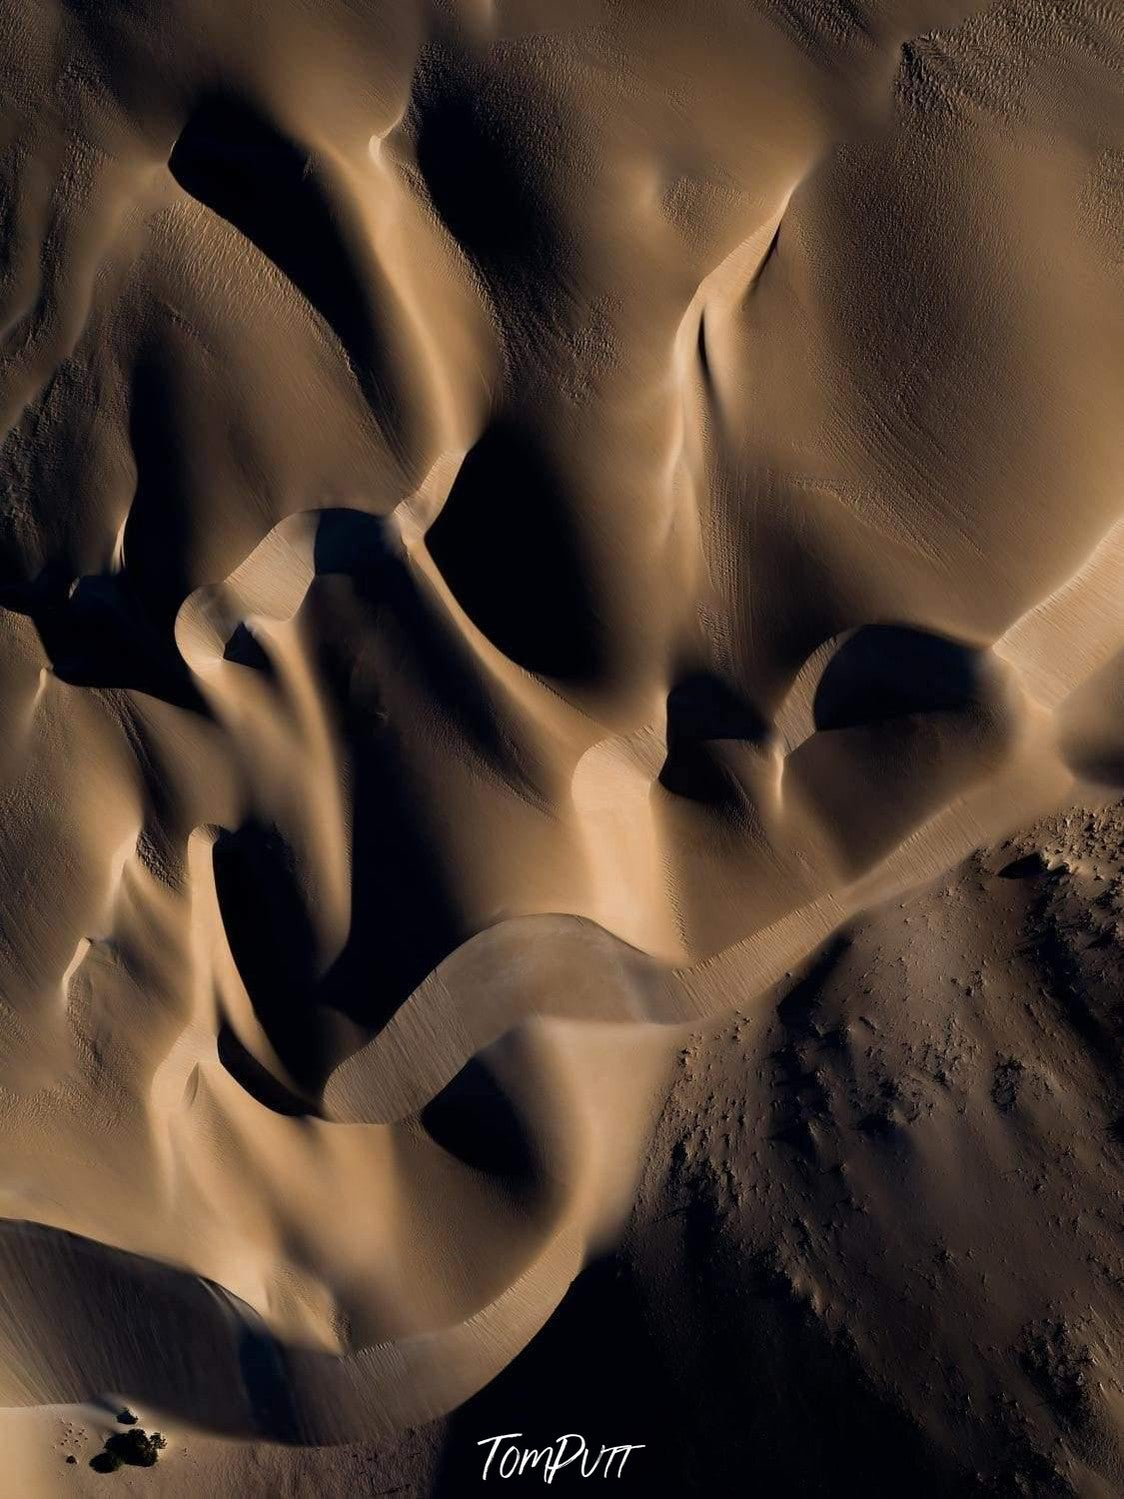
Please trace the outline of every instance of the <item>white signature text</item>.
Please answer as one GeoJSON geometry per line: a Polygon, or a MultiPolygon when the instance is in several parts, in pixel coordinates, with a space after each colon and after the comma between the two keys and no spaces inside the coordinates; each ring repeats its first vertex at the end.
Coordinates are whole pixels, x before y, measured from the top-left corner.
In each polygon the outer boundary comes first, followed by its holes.
{"type": "Polygon", "coordinates": [[[569,1477],[606,1478],[622,1476],[627,1459],[632,1453],[643,1449],[646,1444],[602,1445],[596,1457],[583,1436],[568,1432],[543,1448],[521,1447],[514,1441],[524,1435],[520,1432],[510,1432],[480,1440],[476,1445],[490,1448],[484,1463],[483,1479],[487,1480],[492,1473],[501,1478],[512,1478],[540,1471],[544,1482],[550,1485],[561,1470],[570,1469],[569,1477]],[[575,1463],[581,1463],[577,1470],[572,1469],[575,1463]]]}

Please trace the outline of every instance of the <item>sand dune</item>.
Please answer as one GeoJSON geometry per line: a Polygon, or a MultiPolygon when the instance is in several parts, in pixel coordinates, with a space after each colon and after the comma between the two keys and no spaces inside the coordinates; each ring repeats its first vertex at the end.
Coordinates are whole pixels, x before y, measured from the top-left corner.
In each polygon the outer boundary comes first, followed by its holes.
{"type": "MultiPolygon", "coordinates": [[[[810,971],[844,1010],[862,979],[832,957],[917,890],[1061,806],[1107,807],[1124,787],[1124,490],[1122,486],[1124,27],[1113,7],[1092,3],[576,0],[180,1],[164,5],[18,0],[0,26],[5,94],[0,486],[0,1118],[0,1405],[38,1443],[44,1407],[129,1399],[188,1433],[289,1444],[294,1467],[230,1470],[231,1492],[348,1491],[344,1468],[302,1469],[301,1447],[395,1442],[467,1402],[526,1349],[590,1258],[657,1210],[661,1150],[707,1112],[677,1078],[683,1047],[713,1047],[728,1090],[761,1086],[726,1074],[774,1032],[792,973],[810,971]]],[[[1074,1492],[1109,1493],[1119,1471],[1119,1401],[1080,1450],[1074,1492]]],[[[744,1191],[783,1193],[789,1164],[771,1149],[729,1166],[744,1191]]],[[[987,998],[985,1026],[1018,1044],[1017,987],[987,998]]],[[[1016,918],[987,898],[972,918],[1013,949],[1016,918]]],[[[151,1482],[172,1492],[203,1480],[171,1450],[151,1482]]],[[[29,1445],[23,1491],[57,1492],[60,1456],[43,1468],[29,1445]]],[[[1078,1114],[1088,1081],[1077,1063],[1053,1085],[1078,1114]]],[[[921,1173],[934,1232],[957,1211],[921,1173]]],[[[1029,1169],[1032,1140],[1006,1141],[1012,1171],[1029,1169]]],[[[1079,1274],[1059,1247],[1042,1284],[1079,1274]]],[[[931,1436],[945,1416],[906,1400],[931,1436]]],[[[412,1448],[417,1483],[440,1481],[412,1448]]],[[[984,1164],[964,1191],[991,1191],[984,1164]]]]}

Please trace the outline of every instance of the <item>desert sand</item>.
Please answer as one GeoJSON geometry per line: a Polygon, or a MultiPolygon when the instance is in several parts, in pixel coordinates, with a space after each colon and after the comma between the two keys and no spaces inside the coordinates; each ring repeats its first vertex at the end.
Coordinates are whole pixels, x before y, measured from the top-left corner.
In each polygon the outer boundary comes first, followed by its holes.
{"type": "Polygon", "coordinates": [[[3,350],[0,385],[0,1413],[11,1494],[465,1495],[481,1480],[480,1440],[506,1430],[642,1444],[617,1492],[1116,1495],[1124,1490],[1121,1006],[1124,977],[1124,14],[1099,0],[160,0],[12,0],[0,21],[3,350]],[[169,1437],[155,1468],[90,1469],[123,1404],[169,1437]]]}

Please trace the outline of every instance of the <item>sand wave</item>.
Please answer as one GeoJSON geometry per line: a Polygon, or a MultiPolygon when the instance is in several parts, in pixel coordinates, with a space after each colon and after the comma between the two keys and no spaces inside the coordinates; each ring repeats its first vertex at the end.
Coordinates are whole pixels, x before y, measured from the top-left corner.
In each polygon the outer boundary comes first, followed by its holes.
{"type": "Polygon", "coordinates": [[[322,5],[177,6],[174,48],[166,7],[23,8],[0,37],[12,103],[2,162],[10,214],[4,294],[0,731],[0,1114],[4,1122],[0,1400],[23,1405],[121,1390],[217,1431],[318,1443],[389,1432],[446,1412],[499,1371],[543,1324],[586,1257],[625,1213],[681,1031],[753,1003],[840,926],[1065,798],[1121,786],[1124,581],[1117,406],[1121,386],[1119,268],[1106,155],[1120,144],[1120,28],[1101,6],[1074,2],[1075,31],[1000,6],[707,5],[705,18],[672,6],[322,5]]]}

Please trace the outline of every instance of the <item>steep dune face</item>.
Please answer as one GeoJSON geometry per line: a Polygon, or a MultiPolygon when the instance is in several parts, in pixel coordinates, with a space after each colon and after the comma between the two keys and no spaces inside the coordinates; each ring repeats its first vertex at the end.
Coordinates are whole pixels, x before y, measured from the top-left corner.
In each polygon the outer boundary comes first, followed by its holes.
{"type": "Polygon", "coordinates": [[[1111,795],[1124,766],[1124,515],[1117,415],[1124,377],[1119,237],[1124,39],[1118,17],[1098,5],[569,4],[28,4],[3,21],[5,250],[0,503],[0,870],[0,1102],[4,1123],[0,1399],[14,1406],[126,1393],[217,1431],[316,1442],[392,1433],[463,1401],[518,1353],[625,1211],[683,1027],[749,1005],[849,919],[1067,797],[1111,795]]]}

